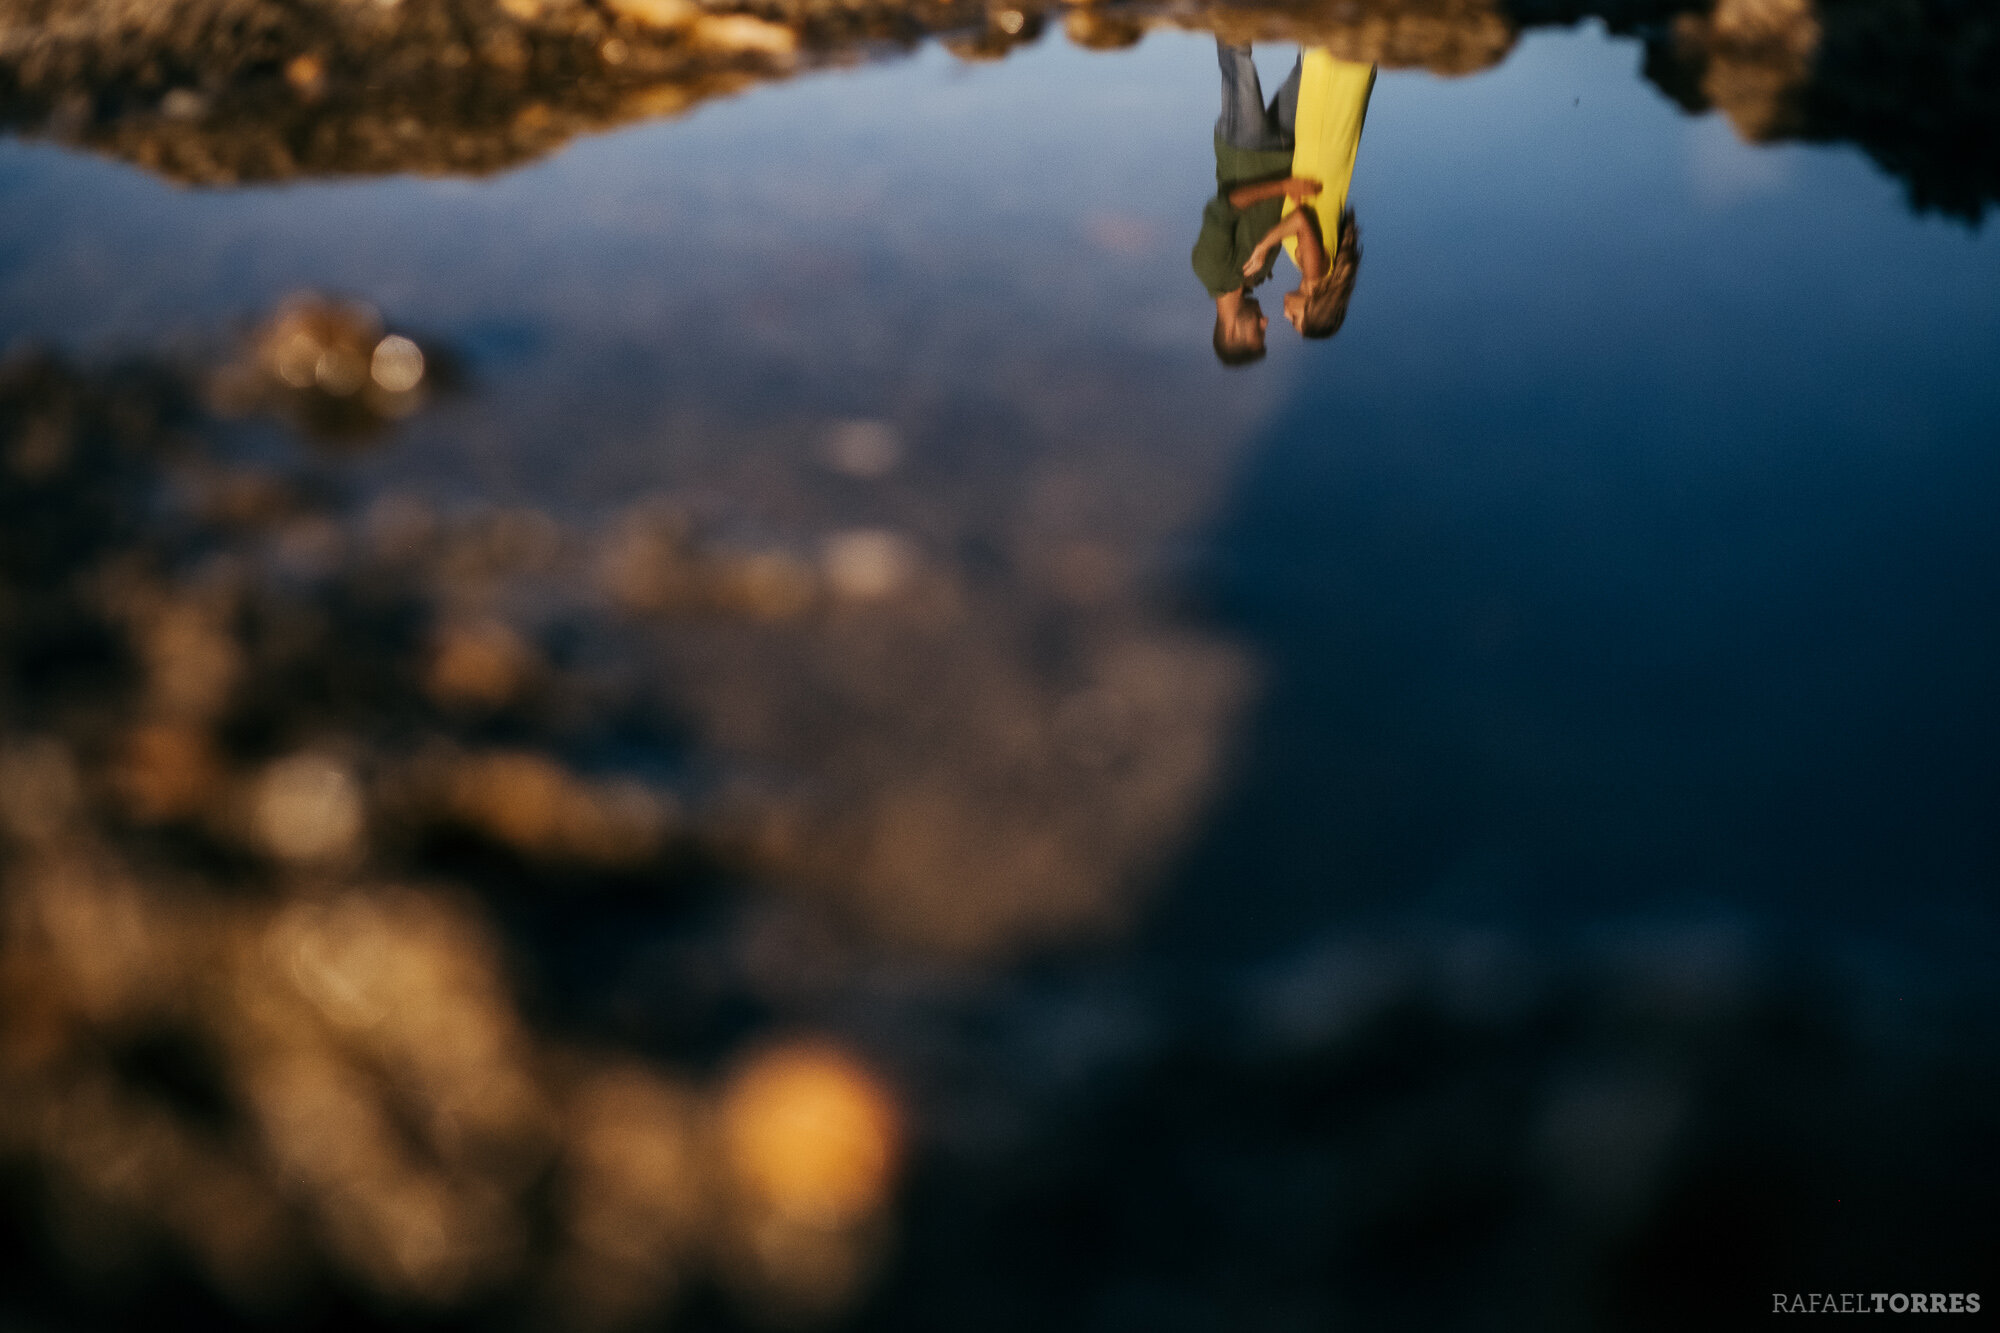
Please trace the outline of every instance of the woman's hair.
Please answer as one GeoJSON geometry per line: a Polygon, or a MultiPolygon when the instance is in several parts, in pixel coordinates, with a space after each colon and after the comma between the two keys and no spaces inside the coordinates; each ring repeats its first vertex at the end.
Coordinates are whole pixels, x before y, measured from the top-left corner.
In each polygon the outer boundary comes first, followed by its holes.
{"type": "Polygon", "coordinates": [[[1304,337],[1316,339],[1330,338],[1341,329],[1356,280],[1361,256],[1358,225],[1351,210],[1345,210],[1339,219],[1338,246],[1329,261],[1329,268],[1319,282],[1306,291],[1306,300],[1299,330],[1304,337]]]}

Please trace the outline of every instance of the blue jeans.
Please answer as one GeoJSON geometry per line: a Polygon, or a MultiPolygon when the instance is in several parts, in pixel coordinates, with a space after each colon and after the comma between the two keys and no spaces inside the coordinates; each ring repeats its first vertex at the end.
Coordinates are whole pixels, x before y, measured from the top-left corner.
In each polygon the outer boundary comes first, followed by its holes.
{"type": "Polygon", "coordinates": [[[1266,106],[1250,46],[1226,46],[1218,37],[1217,50],[1222,79],[1222,107],[1215,133],[1230,147],[1253,151],[1285,151],[1293,148],[1302,63],[1297,61],[1274,98],[1266,106]]]}

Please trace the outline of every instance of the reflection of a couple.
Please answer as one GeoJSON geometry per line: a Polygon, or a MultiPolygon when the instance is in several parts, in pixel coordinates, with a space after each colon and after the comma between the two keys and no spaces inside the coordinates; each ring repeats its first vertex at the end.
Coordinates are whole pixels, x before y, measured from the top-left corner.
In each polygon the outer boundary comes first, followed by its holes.
{"type": "Polygon", "coordinates": [[[1329,338],[1342,324],[1360,262],[1358,229],[1344,206],[1374,75],[1374,66],[1337,60],[1319,48],[1303,52],[1274,98],[1266,105],[1250,47],[1227,45],[1217,38],[1223,105],[1213,133],[1218,193],[1206,204],[1192,258],[1193,269],[1216,304],[1214,348],[1224,365],[1244,365],[1264,356],[1267,319],[1252,291],[1270,277],[1280,243],[1300,270],[1300,285],[1283,299],[1284,316],[1304,337],[1329,338]],[[1331,252],[1322,216],[1334,220],[1331,252]]]}

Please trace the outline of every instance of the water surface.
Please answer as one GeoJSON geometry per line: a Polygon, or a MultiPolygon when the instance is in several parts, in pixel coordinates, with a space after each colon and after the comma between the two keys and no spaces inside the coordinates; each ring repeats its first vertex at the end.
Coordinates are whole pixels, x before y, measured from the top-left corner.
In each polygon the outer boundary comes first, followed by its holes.
{"type": "MultiPolygon", "coordinates": [[[[1659,1328],[1748,1323],[1776,1290],[1972,1290],[1991,1248],[1995,744],[2000,267],[1986,231],[1930,212],[1852,145],[1749,142],[1641,78],[1641,44],[1593,25],[1527,34],[1498,67],[1464,78],[1382,70],[1352,187],[1365,255],[1345,328],[1308,344],[1274,320],[1266,361],[1221,367],[1188,253],[1212,181],[1213,39],[1163,30],[1116,54],[1049,39],[980,64],[935,47],[753,88],[478,179],[383,176],[196,189],[42,141],[0,144],[0,340],[13,340],[7,803],[21,1018],[11,1029],[8,1228],[23,1248],[0,1297],[28,1322],[115,1327],[146,1300],[201,1321],[599,1325],[1071,1328],[1659,1328]],[[428,353],[415,397],[283,385],[271,312],[300,290],[363,303],[428,353]],[[92,1165],[109,1143],[139,1164],[117,1180],[92,1165]]],[[[1273,86],[1291,49],[1258,53],[1273,86]]]]}

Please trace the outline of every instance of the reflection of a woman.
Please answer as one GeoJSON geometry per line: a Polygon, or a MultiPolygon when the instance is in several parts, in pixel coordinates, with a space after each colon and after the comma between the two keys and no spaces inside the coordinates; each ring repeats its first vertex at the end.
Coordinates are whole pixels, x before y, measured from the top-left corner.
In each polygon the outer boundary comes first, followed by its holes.
{"type": "Polygon", "coordinates": [[[1194,271],[1216,303],[1214,345],[1218,358],[1228,365],[1246,364],[1264,356],[1266,320],[1251,291],[1268,277],[1275,256],[1267,249],[1254,265],[1248,263],[1260,242],[1279,222],[1286,197],[1304,197],[1311,183],[1293,177],[1294,126],[1300,94],[1301,66],[1297,63],[1271,103],[1265,104],[1250,47],[1226,45],[1216,39],[1222,82],[1222,108],[1213,133],[1218,191],[1203,209],[1201,229],[1191,257],[1194,271]]]}

